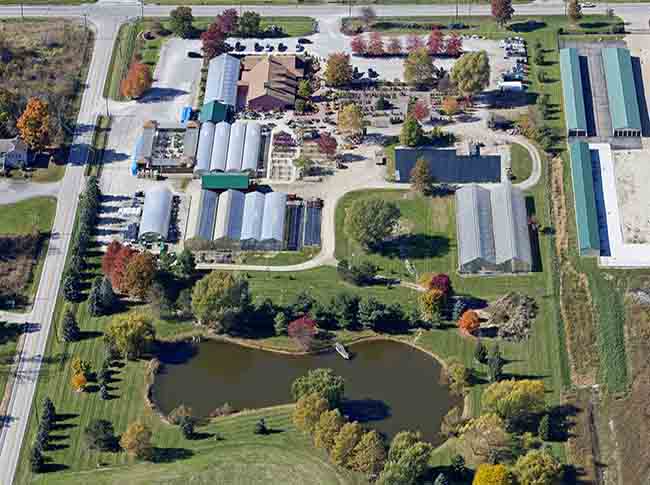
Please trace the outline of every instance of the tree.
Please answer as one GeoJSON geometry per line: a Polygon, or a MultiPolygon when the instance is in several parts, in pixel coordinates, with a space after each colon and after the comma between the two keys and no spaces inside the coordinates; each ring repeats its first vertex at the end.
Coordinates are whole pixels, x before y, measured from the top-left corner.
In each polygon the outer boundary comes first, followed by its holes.
{"type": "Polygon", "coordinates": [[[124,245],[116,255],[113,261],[113,267],[109,275],[111,282],[113,288],[120,292],[123,292],[123,281],[127,266],[131,258],[132,258],[139,252],[124,245]]]}
{"type": "Polygon", "coordinates": [[[406,51],[409,53],[422,49],[424,47],[424,43],[421,38],[418,34],[409,34],[406,38],[406,51]]]}
{"type": "Polygon", "coordinates": [[[458,448],[463,454],[467,460],[473,463],[485,462],[489,456],[495,453],[499,453],[507,449],[511,442],[510,436],[506,429],[504,421],[497,415],[493,413],[487,413],[470,420],[459,429],[458,448]]]}
{"type": "Polygon", "coordinates": [[[348,467],[353,457],[353,451],[362,438],[363,430],[359,423],[355,422],[351,422],[343,425],[341,429],[334,439],[334,443],[330,452],[330,457],[332,462],[340,466],[348,467]]]}
{"type": "Polygon", "coordinates": [[[467,385],[468,386],[471,375],[470,371],[459,361],[452,360],[448,365],[447,371],[450,381],[450,387],[453,393],[464,396],[467,385]]]}
{"type": "Polygon", "coordinates": [[[403,51],[402,43],[399,37],[390,37],[387,44],[386,49],[387,53],[391,55],[396,56],[401,55],[403,51]]]}
{"type": "Polygon", "coordinates": [[[180,426],[185,419],[192,417],[192,409],[184,404],[180,404],[180,405],[173,409],[169,414],[168,418],[171,423],[180,426]]]}
{"type": "Polygon", "coordinates": [[[332,369],[319,368],[311,370],[304,376],[297,378],[292,384],[291,390],[293,398],[296,401],[302,397],[309,394],[316,393],[320,394],[327,402],[329,408],[334,408],[338,406],[344,394],[344,380],[342,377],[335,375],[332,369]]]}
{"type": "Polygon", "coordinates": [[[431,174],[428,161],[422,159],[417,159],[416,163],[410,174],[410,178],[411,186],[413,190],[422,194],[428,194],[430,191],[434,180],[431,174]]]}
{"type": "Polygon", "coordinates": [[[255,37],[260,35],[261,29],[261,17],[258,13],[251,11],[247,11],[242,14],[239,23],[239,34],[243,37],[255,37]]]}
{"type": "Polygon", "coordinates": [[[118,240],[114,240],[109,243],[103,256],[101,266],[103,274],[110,278],[115,266],[115,263],[121,250],[122,250],[123,246],[118,240]]]}
{"type": "Polygon", "coordinates": [[[87,377],[91,375],[91,366],[90,362],[79,357],[75,356],[72,360],[71,367],[73,374],[82,374],[87,377]]]}
{"type": "Polygon", "coordinates": [[[90,450],[94,450],[106,452],[116,450],[117,440],[114,433],[114,429],[112,423],[106,420],[100,419],[94,419],[89,422],[88,426],[84,428],[83,434],[83,438],[86,445],[90,450]]]}
{"type": "Polygon", "coordinates": [[[430,273],[426,273],[427,276],[425,280],[423,276],[420,280],[422,285],[424,282],[424,286],[429,289],[436,289],[440,290],[443,294],[446,299],[451,296],[453,292],[453,289],[451,280],[447,274],[441,273],[434,274],[430,273]]]}
{"type": "Polygon", "coordinates": [[[138,421],[137,421],[130,424],[122,435],[120,441],[120,446],[128,453],[142,459],[151,459],[153,452],[153,446],[151,441],[152,437],[152,433],[148,426],[138,421]]]}
{"type": "Polygon", "coordinates": [[[145,91],[151,87],[153,80],[149,66],[139,62],[133,62],[130,67],[125,78],[121,81],[120,88],[122,96],[132,99],[136,99],[143,95],[145,91]]]}
{"type": "Polygon", "coordinates": [[[509,421],[519,419],[523,417],[543,411],[545,407],[545,389],[544,382],[540,380],[528,380],[530,379],[516,380],[512,379],[493,383],[484,391],[481,401],[482,405],[482,409],[486,412],[494,412],[504,419],[509,421]]]}
{"type": "Polygon", "coordinates": [[[501,464],[492,465],[488,464],[480,464],[477,469],[473,480],[472,485],[511,485],[512,483],[506,466],[501,464]]]}
{"type": "Polygon", "coordinates": [[[287,333],[304,351],[310,350],[313,344],[313,341],[318,332],[315,321],[311,318],[305,315],[289,323],[287,333]]]}
{"type": "Polygon", "coordinates": [[[462,37],[455,32],[452,32],[446,40],[445,47],[445,54],[450,57],[456,57],[460,56],[463,50],[463,44],[462,37]]]}
{"type": "Polygon", "coordinates": [[[384,240],[393,233],[401,214],[399,209],[395,203],[378,197],[360,198],[353,202],[347,211],[345,219],[345,230],[348,236],[353,239],[367,250],[376,250],[384,240]]]}
{"type": "Polygon", "coordinates": [[[478,315],[475,311],[471,310],[466,310],[458,321],[458,325],[461,330],[469,334],[472,334],[477,331],[480,327],[480,319],[478,315]]]}
{"type": "Polygon", "coordinates": [[[464,480],[467,473],[467,470],[465,460],[462,455],[458,454],[451,458],[450,466],[452,477],[455,481],[460,482],[464,480]]]}
{"type": "Polygon", "coordinates": [[[41,152],[49,142],[51,130],[51,121],[48,104],[47,102],[35,97],[30,97],[24,110],[18,119],[16,125],[21,139],[33,150],[37,152],[41,152]]]}
{"type": "Polygon", "coordinates": [[[367,30],[375,20],[377,16],[375,10],[370,6],[365,6],[361,8],[360,15],[361,20],[367,30]]]}
{"type": "Polygon", "coordinates": [[[79,327],[77,323],[74,315],[71,310],[68,309],[65,314],[63,319],[62,328],[62,334],[64,342],[73,342],[78,340],[80,331],[79,327]]]}
{"type": "Polygon", "coordinates": [[[128,293],[131,297],[143,300],[148,293],[156,273],[156,265],[153,256],[147,252],[143,252],[137,254],[130,259],[127,265],[122,282],[122,289],[128,293]]]}
{"type": "Polygon", "coordinates": [[[444,303],[444,294],[439,289],[432,289],[420,294],[418,299],[420,314],[420,316],[423,321],[434,325],[440,322],[442,307],[444,303]]]}
{"type": "Polygon", "coordinates": [[[411,110],[412,115],[418,122],[422,122],[422,121],[430,116],[430,111],[428,105],[422,100],[417,100],[414,104],[411,110]]]}
{"type": "Polygon", "coordinates": [[[504,360],[497,345],[490,354],[487,361],[488,367],[488,380],[493,383],[498,381],[501,379],[503,370],[504,360]]]}
{"type": "Polygon", "coordinates": [[[276,335],[286,335],[288,331],[288,320],[286,314],[283,312],[278,312],[274,319],[274,329],[276,335]]]}
{"type": "Polygon", "coordinates": [[[338,409],[333,409],[321,413],[318,421],[313,430],[313,438],[314,444],[317,448],[325,450],[329,453],[333,447],[335,439],[346,421],[338,409]]]}
{"type": "Polygon", "coordinates": [[[550,114],[550,94],[542,94],[537,97],[536,102],[536,106],[539,112],[543,118],[548,118],[550,114]]]}
{"type": "Polygon", "coordinates": [[[410,114],[408,114],[402,126],[400,134],[400,144],[409,147],[416,147],[422,144],[425,139],[421,124],[410,114]]]}
{"type": "Polygon", "coordinates": [[[42,409],[42,420],[46,420],[52,422],[56,419],[56,410],[54,405],[50,398],[46,397],[43,402],[42,409]]]}
{"type": "Polygon", "coordinates": [[[552,435],[550,423],[550,419],[548,414],[545,414],[541,419],[539,423],[538,430],[538,435],[541,440],[548,441],[552,440],[552,435]]]}
{"type": "Polygon", "coordinates": [[[332,136],[327,133],[321,133],[317,141],[317,145],[321,153],[325,155],[329,158],[331,158],[335,155],[337,150],[338,144],[337,140],[332,136]]]}
{"type": "Polygon", "coordinates": [[[73,302],[78,301],[81,295],[80,275],[77,272],[71,271],[64,276],[63,283],[63,295],[66,301],[73,302]]]}
{"type": "Polygon", "coordinates": [[[474,358],[478,363],[483,364],[487,363],[488,358],[488,354],[487,349],[483,343],[479,340],[475,348],[474,353],[474,358]]]}
{"type": "Polygon", "coordinates": [[[429,55],[437,55],[443,52],[444,44],[444,40],[442,31],[435,25],[432,30],[427,39],[426,45],[429,55]]]}
{"type": "Polygon", "coordinates": [[[368,54],[372,56],[382,56],[385,54],[384,41],[381,33],[377,32],[370,33],[367,49],[368,54]]]}
{"type": "Polygon", "coordinates": [[[183,418],[179,426],[181,431],[182,436],[186,439],[192,439],[194,436],[194,419],[190,416],[183,418]]]}
{"type": "Polygon", "coordinates": [[[313,92],[312,86],[310,80],[306,79],[301,79],[298,84],[297,95],[303,98],[308,99],[312,96],[313,92]]]}
{"type": "Polygon", "coordinates": [[[349,329],[354,328],[357,324],[357,317],[360,300],[359,296],[345,292],[339,292],[331,299],[330,307],[338,324],[342,328],[349,329]]]}
{"type": "Polygon", "coordinates": [[[464,54],[454,65],[451,72],[451,78],[460,91],[464,96],[471,96],[481,92],[484,88],[488,86],[490,77],[490,67],[488,57],[486,51],[478,51],[464,54]]]}
{"type": "Polygon", "coordinates": [[[582,10],[579,1],[575,0],[571,0],[568,2],[567,15],[572,24],[578,23],[576,22],[582,18],[582,10]]]}
{"type": "Polygon", "coordinates": [[[322,415],[329,409],[327,401],[323,398],[321,394],[316,392],[302,396],[297,402],[294,409],[292,417],[293,423],[298,429],[311,435],[319,422],[322,415]]]}
{"type": "Polygon", "coordinates": [[[423,474],[426,472],[432,449],[431,445],[423,442],[419,440],[419,434],[406,431],[397,434],[391,443],[387,462],[379,477],[378,484],[383,485],[415,485],[423,474]]]}
{"type": "MultiPolygon", "coordinates": [[[[534,65],[535,63],[538,67],[544,65],[544,54],[543,50],[540,46],[539,48],[535,49],[533,59],[534,65]]],[[[539,72],[545,72],[540,70],[539,72]]],[[[540,81],[543,82],[545,81],[540,81]]]]}
{"type": "Polygon", "coordinates": [[[395,462],[399,461],[405,453],[407,449],[411,447],[421,440],[421,435],[419,432],[407,431],[401,431],[395,435],[391,442],[388,456],[388,460],[395,462]]]}
{"type": "Polygon", "coordinates": [[[177,255],[176,259],[176,263],[174,267],[174,273],[180,278],[190,278],[194,273],[196,267],[196,263],[195,258],[193,254],[189,249],[185,248],[177,255]]]}
{"type": "Polygon", "coordinates": [[[504,27],[505,24],[511,20],[514,13],[514,9],[512,5],[512,0],[491,0],[491,7],[492,15],[497,23],[500,27],[504,27]]]}
{"type": "Polygon", "coordinates": [[[189,38],[193,32],[193,20],[194,20],[191,8],[189,7],[180,6],[170,12],[170,29],[173,34],[183,38],[189,38]]]}
{"type": "Polygon", "coordinates": [[[459,104],[457,98],[453,96],[446,96],[442,102],[442,109],[447,116],[452,117],[459,112],[459,104]]]}
{"type": "Polygon", "coordinates": [[[436,478],[433,484],[434,485],[450,485],[450,483],[447,477],[444,473],[440,473],[436,478]]]}
{"type": "Polygon", "coordinates": [[[339,87],[345,86],[351,82],[353,71],[349,55],[344,53],[332,53],[328,57],[324,74],[324,78],[328,86],[339,87]]]}
{"type": "Polygon", "coordinates": [[[363,56],[367,54],[368,50],[368,45],[363,35],[360,34],[353,37],[350,43],[350,47],[354,55],[363,56]]]}
{"type": "Polygon", "coordinates": [[[87,384],[87,379],[83,373],[77,373],[72,376],[71,381],[72,386],[75,391],[80,392],[84,391],[87,384]]]}
{"type": "Polygon", "coordinates": [[[415,50],[410,50],[408,55],[404,62],[404,78],[406,82],[418,86],[422,86],[431,84],[434,78],[435,71],[432,59],[425,48],[420,48],[415,50]]]}
{"type": "Polygon", "coordinates": [[[341,131],[353,136],[362,133],[364,128],[364,121],[363,114],[360,107],[356,104],[347,104],[338,112],[338,127],[341,131]]]}
{"type": "Polygon", "coordinates": [[[358,317],[358,321],[364,328],[378,330],[380,325],[384,323],[387,317],[387,306],[374,297],[370,296],[359,303],[358,317]]]}
{"type": "Polygon", "coordinates": [[[41,473],[43,469],[44,464],[44,460],[40,446],[33,446],[31,450],[29,458],[30,464],[30,468],[33,473],[41,473]]]}
{"type": "Polygon", "coordinates": [[[264,435],[268,434],[269,431],[265,423],[265,421],[263,417],[256,422],[254,430],[254,434],[259,435],[264,435]]]}
{"type": "Polygon", "coordinates": [[[513,468],[514,473],[517,478],[518,485],[558,485],[562,483],[563,469],[561,464],[555,457],[545,450],[531,450],[525,455],[520,457],[516,462],[513,468]]]}
{"type": "Polygon", "coordinates": [[[377,474],[382,470],[386,457],[386,448],[383,439],[375,430],[364,433],[360,440],[352,451],[352,456],[349,462],[350,468],[358,472],[372,476],[377,474]]]}
{"type": "Polygon", "coordinates": [[[224,10],[221,14],[217,15],[215,23],[217,24],[219,28],[224,34],[228,35],[236,33],[239,27],[239,17],[238,13],[236,9],[231,8],[224,10]]]}
{"type": "Polygon", "coordinates": [[[105,339],[119,351],[124,356],[129,359],[137,359],[146,351],[155,338],[155,330],[149,318],[143,314],[134,312],[130,312],[125,314],[119,314],[113,317],[110,323],[105,330],[105,339]]]}
{"type": "Polygon", "coordinates": [[[201,33],[200,37],[202,44],[201,50],[203,51],[205,59],[210,60],[224,53],[228,52],[228,47],[226,43],[226,33],[220,29],[222,28],[217,22],[210,24],[207,30],[201,33]]]}
{"type": "Polygon", "coordinates": [[[248,282],[236,273],[213,271],[197,282],[192,291],[192,309],[199,322],[205,325],[217,328],[226,332],[233,330],[240,319],[250,307],[251,299],[249,291],[248,282]]]}
{"type": "Polygon", "coordinates": [[[465,301],[461,298],[457,298],[454,304],[452,311],[452,321],[458,321],[467,308],[465,301]]]}

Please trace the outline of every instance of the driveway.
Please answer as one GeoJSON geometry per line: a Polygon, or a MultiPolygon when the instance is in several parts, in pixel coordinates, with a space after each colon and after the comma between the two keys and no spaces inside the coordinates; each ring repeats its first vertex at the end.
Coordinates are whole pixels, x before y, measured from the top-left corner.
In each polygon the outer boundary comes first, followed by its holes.
{"type": "Polygon", "coordinates": [[[60,182],[48,183],[35,183],[27,181],[18,181],[9,180],[5,181],[0,181],[0,205],[11,204],[35,197],[43,197],[48,196],[57,197],[60,189],[60,182]]]}

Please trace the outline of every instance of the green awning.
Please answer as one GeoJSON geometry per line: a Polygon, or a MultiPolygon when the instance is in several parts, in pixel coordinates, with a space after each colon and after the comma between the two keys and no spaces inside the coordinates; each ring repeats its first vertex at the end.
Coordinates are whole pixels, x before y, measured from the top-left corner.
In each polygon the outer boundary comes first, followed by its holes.
{"type": "Polygon", "coordinates": [[[209,190],[229,190],[227,189],[246,190],[249,186],[249,175],[245,173],[212,173],[201,176],[202,189],[209,190]]]}
{"type": "Polygon", "coordinates": [[[228,113],[228,107],[225,105],[217,101],[212,101],[203,105],[199,116],[199,120],[203,123],[207,122],[218,123],[226,120],[228,113]]]}

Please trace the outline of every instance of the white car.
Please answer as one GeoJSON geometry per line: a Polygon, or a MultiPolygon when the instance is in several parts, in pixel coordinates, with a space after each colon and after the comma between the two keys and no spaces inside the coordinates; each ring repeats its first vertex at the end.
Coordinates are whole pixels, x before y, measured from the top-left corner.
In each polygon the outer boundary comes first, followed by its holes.
{"type": "Polygon", "coordinates": [[[585,2],[580,4],[581,8],[595,8],[596,6],[596,4],[591,2],[585,2]]]}

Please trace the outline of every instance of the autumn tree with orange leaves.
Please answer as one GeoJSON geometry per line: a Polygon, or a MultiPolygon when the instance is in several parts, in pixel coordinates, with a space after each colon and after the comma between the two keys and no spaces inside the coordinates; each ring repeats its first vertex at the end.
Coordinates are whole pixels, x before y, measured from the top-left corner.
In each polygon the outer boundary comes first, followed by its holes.
{"type": "Polygon", "coordinates": [[[458,325],[460,329],[470,334],[472,334],[477,331],[480,327],[480,320],[478,315],[474,310],[469,310],[464,312],[458,322],[458,325]]]}
{"type": "Polygon", "coordinates": [[[48,103],[37,98],[30,98],[24,111],[18,120],[16,125],[19,131],[21,139],[34,151],[39,152],[43,150],[49,141],[51,126],[51,121],[48,108],[48,103]]]}
{"type": "Polygon", "coordinates": [[[141,96],[153,83],[153,79],[149,67],[143,63],[133,62],[130,67],[126,77],[121,83],[120,87],[121,93],[124,97],[133,99],[141,96]]]}

